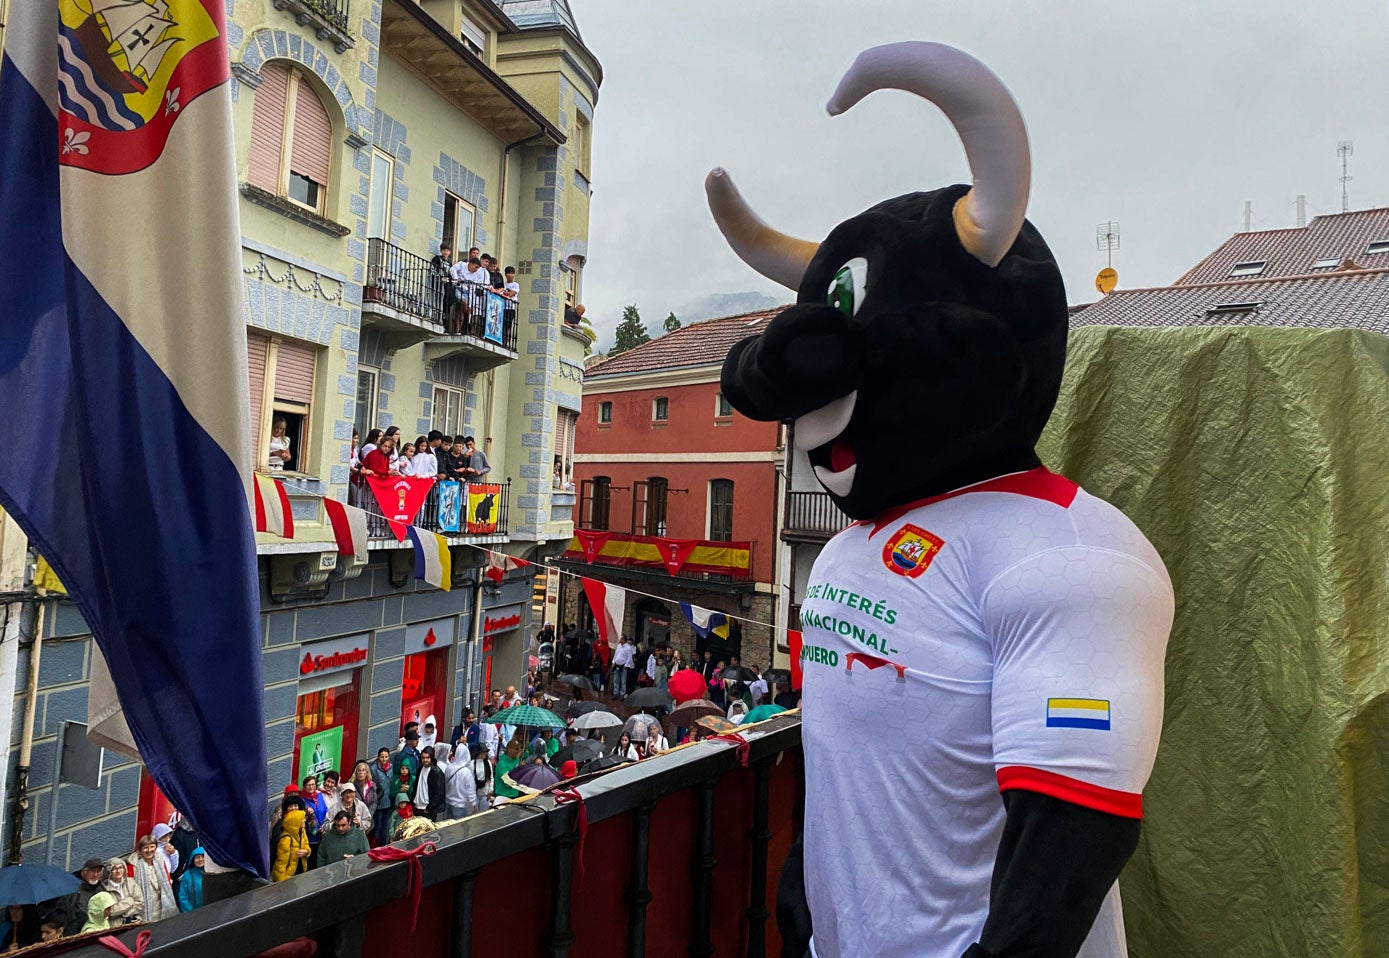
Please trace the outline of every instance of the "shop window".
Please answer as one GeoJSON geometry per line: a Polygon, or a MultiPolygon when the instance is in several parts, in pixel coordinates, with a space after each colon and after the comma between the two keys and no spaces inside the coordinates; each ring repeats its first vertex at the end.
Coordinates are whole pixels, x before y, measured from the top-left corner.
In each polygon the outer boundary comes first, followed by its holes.
{"type": "Polygon", "coordinates": [[[421,731],[427,718],[432,714],[436,721],[436,734],[439,740],[445,741],[452,726],[450,719],[450,692],[448,688],[448,648],[411,654],[405,658],[402,686],[402,734],[406,723],[412,721],[420,723],[421,731]]]}
{"type": "Polygon", "coordinates": [[[357,745],[359,717],[359,669],[312,677],[300,682],[297,702],[294,753],[295,771],[294,780],[297,784],[311,770],[321,775],[321,769],[308,767],[306,756],[311,763],[316,755],[321,755],[329,768],[349,773],[357,758],[357,745]]]}
{"type": "Polygon", "coordinates": [[[152,833],[154,825],[161,823],[172,825],[178,810],[158,787],[148,770],[142,767],[141,771],[137,804],[137,817],[135,833],[132,840],[132,848],[140,837],[152,833]]]}
{"type": "Polygon", "coordinates": [[[709,506],[708,539],[714,541],[731,541],[733,537],[733,498],[734,484],[732,480],[724,479],[714,479],[709,482],[709,506]]]}
{"type": "Polygon", "coordinates": [[[582,528],[597,530],[608,530],[611,494],[611,477],[599,476],[589,480],[584,480],[581,484],[580,497],[581,501],[580,524],[582,528]]]}
{"type": "Polygon", "coordinates": [[[301,72],[272,61],[261,68],[262,83],[254,92],[248,180],[252,185],[286,198],[319,214],[324,213],[333,145],[332,124],[325,106],[301,72]]]}

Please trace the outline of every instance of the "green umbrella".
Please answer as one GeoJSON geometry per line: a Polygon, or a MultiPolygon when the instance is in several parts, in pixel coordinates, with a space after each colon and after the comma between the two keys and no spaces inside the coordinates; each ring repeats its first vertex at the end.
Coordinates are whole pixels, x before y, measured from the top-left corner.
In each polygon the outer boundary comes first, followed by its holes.
{"type": "Polygon", "coordinates": [[[787,711],[785,708],[774,704],[764,704],[751,709],[744,718],[742,724],[748,724],[761,721],[779,713],[787,711]]]}
{"type": "Polygon", "coordinates": [[[487,722],[534,728],[562,728],[565,724],[565,720],[552,711],[526,704],[519,704],[501,710],[491,716],[487,722]]]}

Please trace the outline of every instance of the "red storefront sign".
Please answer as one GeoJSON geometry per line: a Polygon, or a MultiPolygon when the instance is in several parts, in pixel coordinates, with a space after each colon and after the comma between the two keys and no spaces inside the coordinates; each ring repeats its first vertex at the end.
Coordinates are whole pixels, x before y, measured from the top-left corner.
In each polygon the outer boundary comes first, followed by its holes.
{"type": "Polygon", "coordinates": [[[357,647],[350,650],[317,655],[307,652],[301,662],[300,673],[305,676],[355,667],[365,662],[368,655],[368,648],[357,647]]]}
{"type": "Polygon", "coordinates": [[[484,634],[507,630],[519,627],[522,621],[521,613],[502,616],[495,618],[489,616],[484,618],[484,634]]]}

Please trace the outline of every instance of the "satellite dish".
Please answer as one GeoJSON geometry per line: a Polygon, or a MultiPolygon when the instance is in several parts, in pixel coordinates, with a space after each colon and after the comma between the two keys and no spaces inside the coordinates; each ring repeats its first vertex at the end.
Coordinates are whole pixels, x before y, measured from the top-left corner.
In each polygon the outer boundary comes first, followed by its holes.
{"type": "Polygon", "coordinates": [[[1095,286],[1098,291],[1103,294],[1108,294],[1116,288],[1118,280],[1118,272],[1110,266],[1098,272],[1095,282],[1095,286]]]}

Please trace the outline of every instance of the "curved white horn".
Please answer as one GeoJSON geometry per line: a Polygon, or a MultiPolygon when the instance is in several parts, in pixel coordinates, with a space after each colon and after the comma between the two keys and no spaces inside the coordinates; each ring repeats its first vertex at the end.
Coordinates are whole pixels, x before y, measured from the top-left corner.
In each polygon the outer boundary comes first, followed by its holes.
{"type": "Polygon", "coordinates": [[[1025,125],[1016,103],[1000,79],[977,59],[953,47],[927,42],[904,42],[872,48],[860,54],[840,83],[827,108],[831,116],[843,113],[870,93],[880,89],[898,89],[921,96],[937,105],[954,125],[963,142],[972,174],[973,188],[955,207],[954,216],[958,237],[969,252],[990,267],[996,266],[1013,244],[1023,224],[1030,187],[1030,153],[1025,125]]]}
{"type": "Polygon", "coordinates": [[[766,277],[794,291],[798,289],[805,271],[819,244],[797,239],[778,232],[759,218],[743,199],[725,170],[717,167],[707,175],[705,185],[709,206],[715,220],[733,251],[747,264],[766,277]]]}

